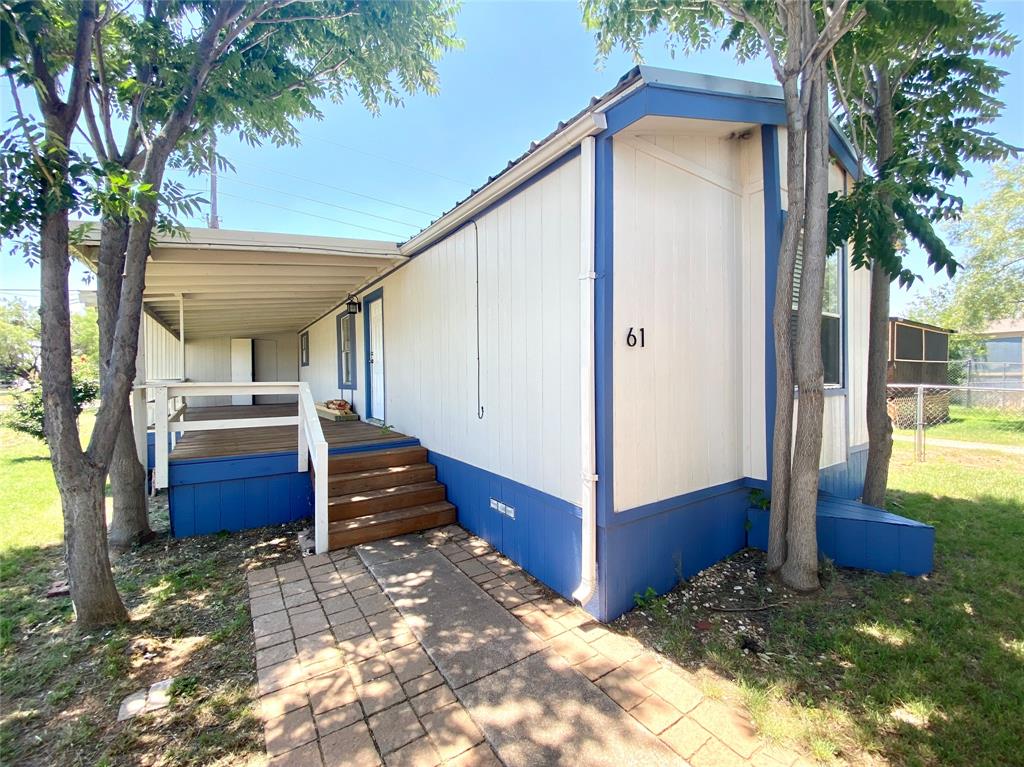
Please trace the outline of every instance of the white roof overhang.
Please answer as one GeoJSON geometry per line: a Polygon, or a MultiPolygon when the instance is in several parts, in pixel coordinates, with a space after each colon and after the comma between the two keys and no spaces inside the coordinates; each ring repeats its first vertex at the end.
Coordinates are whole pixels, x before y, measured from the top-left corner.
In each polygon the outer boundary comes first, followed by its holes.
{"type": "MultiPolygon", "coordinates": [[[[177,336],[180,331],[179,311],[184,306],[185,338],[194,338],[296,332],[341,303],[356,289],[404,260],[393,242],[198,228],[188,230],[188,238],[160,238],[153,247],[147,263],[144,303],[147,312],[177,336]]],[[[94,226],[76,249],[81,258],[94,269],[99,245],[98,226],[94,226]]]]}

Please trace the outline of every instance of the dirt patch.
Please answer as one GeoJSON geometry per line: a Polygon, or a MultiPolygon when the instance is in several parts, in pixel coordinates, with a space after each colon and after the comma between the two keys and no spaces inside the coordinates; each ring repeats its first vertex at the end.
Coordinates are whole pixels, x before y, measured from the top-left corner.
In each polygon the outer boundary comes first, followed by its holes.
{"type": "Polygon", "coordinates": [[[0,723],[0,763],[24,765],[232,765],[264,762],[262,730],[254,708],[255,671],[245,578],[248,570],[297,558],[296,525],[178,540],[167,536],[166,506],[161,497],[150,507],[154,525],[162,531],[156,540],[119,556],[114,566],[115,579],[133,619],[128,625],[85,634],[76,630],[69,598],[45,599],[45,586],[63,571],[61,547],[18,551],[2,563],[4,578],[0,588],[5,623],[3,648],[0,652],[0,681],[4,694],[0,723]],[[123,696],[173,675],[170,707],[120,723],[115,720],[123,696]]]}

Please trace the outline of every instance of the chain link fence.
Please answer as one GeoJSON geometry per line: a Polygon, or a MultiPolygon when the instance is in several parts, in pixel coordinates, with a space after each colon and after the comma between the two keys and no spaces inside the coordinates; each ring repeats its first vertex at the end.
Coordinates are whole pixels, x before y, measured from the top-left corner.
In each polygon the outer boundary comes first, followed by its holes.
{"type": "Polygon", "coordinates": [[[1024,363],[1016,362],[994,362],[969,360],[948,360],[948,380],[944,383],[971,388],[1024,389],[1024,363]]]}
{"type": "Polygon", "coordinates": [[[997,449],[1008,447],[1024,449],[1024,387],[998,387],[989,382],[988,385],[923,385],[889,384],[887,406],[896,439],[914,440],[917,461],[926,461],[926,444],[929,440],[935,445],[977,448],[987,446],[997,449]]]}

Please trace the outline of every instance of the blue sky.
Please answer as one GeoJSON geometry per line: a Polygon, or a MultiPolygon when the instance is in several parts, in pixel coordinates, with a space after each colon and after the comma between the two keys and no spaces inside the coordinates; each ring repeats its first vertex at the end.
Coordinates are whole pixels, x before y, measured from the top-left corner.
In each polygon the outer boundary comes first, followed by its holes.
{"type": "MultiPolygon", "coordinates": [[[[412,95],[401,108],[385,107],[378,116],[369,115],[358,102],[324,106],[324,119],[301,125],[302,147],[249,147],[225,136],[218,147],[235,165],[235,172],[222,174],[219,203],[222,228],[404,240],[522,153],[532,140],[545,136],[556,124],[584,107],[591,96],[605,92],[634,62],[620,51],[596,65],[592,36],[583,29],[576,3],[467,2],[459,13],[458,32],[466,47],[447,55],[439,64],[441,91],[437,96],[412,95]]],[[[644,49],[646,64],[774,83],[769,65],[760,61],[739,65],[727,54],[714,50],[693,56],[672,58],[660,37],[652,37],[644,49]]],[[[1024,51],[1000,63],[1010,73],[1004,84],[1005,113],[994,129],[1003,139],[1024,146],[1024,51]]],[[[38,289],[38,274],[5,248],[0,265],[0,289],[38,289]]],[[[1024,4],[992,3],[988,7],[1005,12],[1008,29],[1024,37],[1024,4]]],[[[969,202],[983,194],[984,167],[961,192],[969,202]]],[[[893,291],[894,312],[904,311],[909,299],[906,291],[893,291]]],[[[206,178],[181,178],[190,188],[205,190],[206,178]]],[[[929,274],[920,291],[943,279],[929,274]]],[[[81,287],[82,269],[76,268],[72,287],[81,287]]],[[[923,259],[916,258],[915,271],[924,272],[923,259]]],[[[8,118],[9,97],[3,103],[3,119],[8,118]]]]}

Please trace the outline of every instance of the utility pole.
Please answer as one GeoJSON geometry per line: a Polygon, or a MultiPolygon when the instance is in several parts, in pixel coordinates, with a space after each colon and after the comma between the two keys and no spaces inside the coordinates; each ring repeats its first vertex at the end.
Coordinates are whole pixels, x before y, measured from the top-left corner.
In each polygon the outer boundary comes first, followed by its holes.
{"type": "Polygon", "coordinates": [[[216,134],[211,131],[211,139],[209,156],[210,174],[210,210],[208,223],[208,227],[212,229],[219,229],[220,225],[220,220],[218,214],[217,185],[216,140],[216,134]]]}

